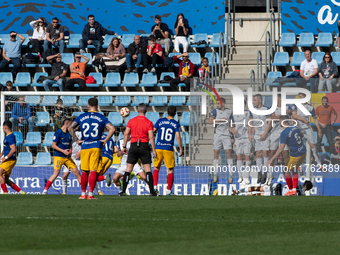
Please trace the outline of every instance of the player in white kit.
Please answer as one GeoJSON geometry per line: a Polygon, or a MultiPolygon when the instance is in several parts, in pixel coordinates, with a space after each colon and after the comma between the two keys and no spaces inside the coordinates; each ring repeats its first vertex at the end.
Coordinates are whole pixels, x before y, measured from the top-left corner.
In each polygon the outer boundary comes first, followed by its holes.
{"type": "Polygon", "coordinates": [[[224,107],[226,102],[224,98],[221,98],[222,105],[218,100],[217,104],[217,108],[213,110],[209,119],[209,124],[215,124],[215,128],[213,144],[214,156],[213,164],[214,168],[214,182],[217,182],[218,178],[218,169],[220,150],[225,150],[227,158],[229,169],[229,183],[232,183],[232,171],[231,171],[233,163],[232,152],[232,147],[230,135],[230,121],[233,117],[232,114],[232,110],[224,107]]]}
{"type": "MultiPolygon", "coordinates": [[[[297,120],[298,124],[297,126],[300,130],[304,137],[308,142],[312,151],[314,159],[317,163],[317,164],[321,166],[321,161],[317,151],[314,138],[312,134],[312,132],[309,121],[309,116],[306,116],[303,112],[294,105],[291,106],[292,119],[293,119],[297,120]]],[[[314,122],[319,132],[321,132],[320,125],[318,120],[313,106],[307,103],[303,103],[303,106],[310,112],[312,117],[314,118],[314,122]]],[[[303,93],[299,93],[299,98],[304,98],[307,96],[303,93]]]]}
{"type": "MultiPolygon", "coordinates": [[[[234,122],[233,125],[234,132],[231,130],[232,133],[234,133],[236,150],[237,160],[237,166],[239,177],[238,182],[241,183],[244,177],[246,186],[250,183],[249,178],[251,162],[250,156],[252,144],[251,126],[248,125],[248,121],[252,119],[252,114],[249,110],[245,110],[243,115],[233,115],[234,122]],[[243,169],[243,158],[245,158],[245,166],[243,169]]],[[[246,100],[244,104],[246,107],[246,100]]]]}
{"type": "MultiPolygon", "coordinates": [[[[253,120],[252,124],[255,142],[256,164],[258,174],[258,178],[257,182],[260,183],[262,179],[262,184],[264,184],[266,180],[266,172],[263,176],[261,170],[263,165],[265,167],[269,159],[268,154],[269,150],[270,140],[269,133],[266,133],[267,124],[271,123],[266,119],[269,119],[269,116],[263,115],[257,115],[253,113],[253,120]],[[263,162],[262,160],[263,157],[263,162]]],[[[262,104],[262,97],[259,93],[253,96],[253,103],[254,107],[258,110],[268,110],[268,108],[262,104]]]]}
{"type": "MultiPolygon", "coordinates": [[[[118,189],[119,193],[121,193],[122,189],[121,185],[120,178],[123,177],[126,171],[127,166],[127,162],[128,152],[131,146],[130,137],[126,145],[127,151],[126,155],[122,152],[124,139],[122,139],[118,140],[117,144],[119,151],[117,152],[117,156],[121,158],[121,162],[119,167],[116,171],[111,182],[115,184],[118,189]]],[[[146,182],[146,176],[143,170],[140,165],[136,163],[133,168],[132,173],[137,176],[138,174],[142,180],[146,182]]]]}
{"type": "MultiPolygon", "coordinates": [[[[81,146],[79,145],[72,139],[72,152],[71,157],[76,165],[78,170],[82,170],[80,168],[80,158],[81,146]]],[[[64,165],[63,168],[62,187],[63,193],[61,194],[66,195],[67,193],[67,180],[70,173],[69,169],[64,165]]],[[[80,131],[76,131],[75,133],[78,139],[81,140],[81,133],[80,131]]]]}

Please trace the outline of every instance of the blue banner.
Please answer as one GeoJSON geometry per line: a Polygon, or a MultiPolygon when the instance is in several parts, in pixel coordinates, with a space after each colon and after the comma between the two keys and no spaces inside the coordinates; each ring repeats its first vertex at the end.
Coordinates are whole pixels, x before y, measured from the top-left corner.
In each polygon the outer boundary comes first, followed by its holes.
{"type": "Polygon", "coordinates": [[[299,34],[303,32],[310,32],[316,35],[322,32],[330,32],[334,35],[338,33],[337,20],[339,20],[340,6],[340,0],[328,0],[324,1],[316,0],[282,0],[282,10],[281,14],[282,20],[282,32],[292,32],[296,34],[299,34]]]}

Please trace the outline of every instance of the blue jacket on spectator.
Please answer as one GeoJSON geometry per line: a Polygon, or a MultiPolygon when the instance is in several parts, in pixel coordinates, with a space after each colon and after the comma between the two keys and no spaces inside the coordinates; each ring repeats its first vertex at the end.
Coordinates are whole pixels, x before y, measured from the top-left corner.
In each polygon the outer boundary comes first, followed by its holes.
{"type": "MultiPolygon", "coordinates": [[[[102,25],[96,21],[95,22],[94,24],[95,32],[97,39],[98,40],[102,43],[103,43],[103,39],[104,40],[102,36],[107,34],[112,35],[116,34],[115,33],[115,32],[108,30],[102,27],[102,25]]],[[[88,22],[84,27],[82,34],[82,38],[87,41],[89,40],[90,30],[90,25],[88,22]]]]}
{"type": "Polygon", "coordinates": [[[12,117],[16,119],[19,119],[19,117],[23,117],[25,119],[29,119],[27,118],[31,117],[31,111],[30,107],[28,103],[23,103],[23,106],[21,107],[19,102],[18,102],[14,104],[12,111],[12,117]]]}

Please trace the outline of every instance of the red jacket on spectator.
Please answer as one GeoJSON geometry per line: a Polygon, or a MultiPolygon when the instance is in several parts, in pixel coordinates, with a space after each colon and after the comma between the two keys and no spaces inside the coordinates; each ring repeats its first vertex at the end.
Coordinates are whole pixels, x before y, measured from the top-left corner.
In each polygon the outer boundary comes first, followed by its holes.
{"type": "MultiPolygon", "coordinates": [[[[179,64],[179,71],[178,76],[179,78],[181,74],[182,76],[183,61],[177,58],[177,56],[175,56],[173,57],[174,61],[175,62],[179,64]]],[[[193,77],[195,70],[195,66],[188,58],[188,63],[190,68],[189,72],[193,77]]]]}

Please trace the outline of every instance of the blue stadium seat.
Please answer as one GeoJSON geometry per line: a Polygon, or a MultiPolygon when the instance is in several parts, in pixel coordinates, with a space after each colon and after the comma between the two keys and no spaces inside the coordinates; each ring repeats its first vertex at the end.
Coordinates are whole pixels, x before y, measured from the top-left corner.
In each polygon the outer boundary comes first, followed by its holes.
{"type": "Polygon", "coordinates": [[[116,96],[115,103],[111,104],[114,106],[127,106],[131,104],[131,96],[116,96]]]}
{"type": "Polygon", "coordinates": [[[48,152],[38,152],[36,158],[35,164],[33,165],[51,165],[51,154],[48,152]]]}
{"type": "Polygon", "coordinates": [[[171,96],[170,101],[168,105],[179,106],[181,106],[185,105],[186,101],[186,100],[185,96],[171,96]]]}
{"type": "MultiPolygon", "coordinates": [[[[166,113],[168,112],[164,112],[163,114],[163,118],[166,118],[168,114],[166,113]]],[[[174,118],[177,122],[179,118],[178,119],[178,115],[177,112],[174,118]]]]}
{"type": "Polygon", "coordinates": [[[120,126],[123,124],[123,118],[120,114],[119,112],[110,112],[108,116],[108,119],[115,127],[120,126]]]}
{"type": "Polygon", "coordinates": [[[44,95],[43,100],[41,104],[41,106],[53,106],[55,105],[58,98],[58,96],[45,96],[44,95]]]}
{"type": "Polygon", "coordinates": [[[53,142],[54,132],[46,132],[44,142],[43,141],[42,146],[44,146],[51,147],[53,142]]]}
{"type": "MultiPolygon", "coordinates": [[[[211,47],[218,48],[219,46],[219,35],[221,34],[217,33],[214,33],[212,36],[211,41],[209,45],[209,47],[211,47]]],[[[224,43],[224,46],[227,42],[225,33],[222,39],[221,45],[222,47],[224,43]]]]}
{"type": "Polygon", "coordinates": [[[35,147],[41,144],[41,133],[39,132],[28,132],[26,136],[26,143],[22,144],[24,145],[22,146],[35,147]]]}
{"type": "MultiPolygon", "coordinates": [[[[182,146],[185,145],[189,145],[189,136],[188,132],[180,132],[180,135],[182,139],[182,146]]],[[[179,147],[176,136],[174,140],[174,145],[175,147],[179,147]]]]}
{"type": "Polygon", "coordinates": [[[35,121],[35,126],[46,126],[50,124],[50,117],[48,112],[36,112],[35,121]]]}
{"type": "Polygon", "coordinates": [[[189,106],[194,106],[198,104],[196,103],[200,104],[200,97],[196,96],[189,96],[189,99],[186,105],[189,106]]]}
{"type": "Polygon", "coordinates": [[[32,88],[33,86],[38,87],[43,87],[43,83],[37,83],[38,78],[41,76],[46,76],[47,78],[48,74],[47,72],[36,72],[34,76],[33,83],[31,84],[32,88]]]}
{"type": "Polygon", "coordinates": [[[211,64],[214,63],[216,61],[217,66],[219,63],[220,65],[219,54],[218,52],[216,52],[216,56],[215,58],[215,54],[214,54],[211,52],[206,52],[204,57],[208,58],[209,62],[209,65],[213,65],[211,64]],[[213,63],[212,61],[212,55],[213,56],[213,63]]]}
{"type": "Polygon", "coordinates": [[[62,62],[63,62],[68,65],[69,65],[74,62],[74,57],[73,53],[63,53],[61,54],[62,56],[62,62]]]}
{"type": "Polygon", "coordinates": [[[272,66],[285,66],[289,65],[289,56],[288,52],[276,52],[274,56],[274,63],[273,61],[272,66]]]}
{"type": "Polygon", "coordinates": [[[121,78],[120,73],[109,73],[106,75],[106,79],[104,85],[103,83],[103,87],[118,87],[121,83],[121,78]]]}
{"type": "Polygon", "coordinates": [[[125,119],[125,123],[123,125],[125,128],[129,120],[137,116],[138,116],[138,112],[130,112],[130,115],[125,119]]]}
{"type": "Polygon", "coordinates": [[[118,37],[114,35],[110,35],[106,34],[104,38],[104,45],[103,43],[102,48],[108,48],[109,45],[111,41],[114,37],[118,37]]]}
{"type": "Polygon", "coordinates": [[[274,80],[277,78],[282,77],[282,73],[280,72],[269,72],[267,78],[267,82],[266,80],[265,86],[279,86],[279,83],[274,83],[274,80]]]}
{"type": "Polygon", "coordinates": [[[16,165],[31,165],[33,164],[33,160],[32,153],[30,152],[20,152],[18,155],[18,156],[17,160],[16,165]]]}
{"type": "Polygon", "coordinates": [[[333,46],[336,47],[337,47],[337,38],[339,37],[339,33],[337,33],[335,37],[335,42],[333,46]]]}
{"type": "MultiPolygon", "coordinates": [[[[88,62],[87,66],[91,66],[92,64],[92,54],[90,53],[82,53],[80,54],[89,58],[89,62],[88,62]]],[[[83,58],[81,58],[81,62],[84,62],[87,61],[83,58]]]]}
{"type": "Polygon", "coordinates": [[[331,33],[320,33],[319,32],[317,41],[315,45],[317,47],[329,47],[333,44],[333,40],[332,35],[331,33]]]}
{"type": "Polygon", "coordinates": [[[98,96],[98,105],[101,106],[111,106],[112,104],[113,99],[112,96],[98,96]]]}
{"type": "Polygon", "coordinates": [[[13,77],[11,72],[0,72],[0,83],[4,85],[5,85],[7,81],[12,81],[13,83],[13,77]]]}
{"type": "Polygon", "coordinates": [[[208,46],[209,41],[208,39],[208,35],[205,33],[197,33],[199,34],[195,34],[193,39],[193,43],[191,45],[192,48],[206,48],[204,47],[208,46]],[[197,43],[202,40],[206,41],[207,44],[203,44],[199,45],[197,43]]]}
{"type": "Polygon", "coordinates": [[[331,57],[332,55],[333,61],[337,64],[335,65],[340,66],[340,52],[331,52],[331,57]]]}
{"type": "Polygon", "coordinates": [[[154,87],[157,83],[157,75],[153,73],[149,72],[150,73],[144,73],[142,77],[142,81],[139,85],[139,87],[154,87]]]}
{"type": "Polygon", "coordinates": [[[195,65],[196,65],[196,66],[201,64],[201,57],[200,53],[187,53],[189,54],[189,58],[191,62],[195,65]]]}
{"type": "MultiPolygon", "coordinates": [[[[180,55],[182,53],[169,53],[169,56],[167,57],[172,57],[180,55]]],[[[175,62],[174,65],[175,67],[179,67],[179,64],[175,62]]]]}
{"type": "Polygon", "coordinates": [[[151,101],[150,106],[166,106],[167,104],[167,96],[153,96],[152,99],[152,103],[151,101]]]}
{"type": "Polygon", "coordinates": [[[73,112],[72,115],[73,116],[77,117],[85,112],[73,112]]]}
{"type": "Polygon", "coordinates": [[[16,76],[16,79],[14,84],[13,85],[13,86],[20,87],[26,87],[31,84],[31,77],[29,72],[18,72],[16,76]]]}
{"type": "Polygon", "coordinates": [[[139,80],[138,73],[134,73],[133,72],[129,73],[125,73],[124,78],[124,80],[122,84],[120,85],[123,87],[136,87],[138,83],[139,85],[139,80]]]}
{"type": "Polygon", "coordinates": [[[185,144],[188,145],[189,145],[189,133],[187,132],[185,132],[185,144]]]}
{"type": "MultiPolygon", "coordinates": [[[[37,64],[26,64],[24,65],[28,68],[34,68],[38,66],[38,62],[37,64]]],[[[38,56],[38,53],[30,53],[30,54],[38,56]]],[[[28,53],[25,54],[25,55],[26,56],[28,53]]]]}
{"type": "Polygon", "coordinates": [[[158,112],[146,112],[146,118],[148,118],[153,124],[154,126],[156,123],[158,119],[159,121],[160,116],[158,112]]]}
{"type": "MultiPolygon", "coordinates": [[[[291,82],[289,83],[285,83],[284,82],[283,87],[296,87],[296,83],[295,82],[291,82]]],[[[290,71],[286,73],[286,77],[292,74],[293,72],[294,71],[290,71]]]]}
{"type": "MultiPolygon", "coordinates": [[[[168,75],[169,76],[173,78],[175,78],[175,74],[172,72],[162,72],[160,78],[160,80],[164,80],[164,77],[168,75]]],[[[169,82],[167,83],[158,83],[157,86],[160,87],[170,87],[170,83],[169,82]]]]}
{"type": "Polygon", "coordinates": [[[301,64],[305,59],[304,52],[294,52],[293,54],[293,58],[291,64],[290,62],[290,66],[300,66],[301,64]]]}
{"type": "Polygon", "coordinates": [[[29,39],[29,35],[27,34],[21,34],[24,38],[25,36],[25,40],[22,45],[22,48],[26,48],[28,44],[28,43],[30,40],[29,39]]]}
{"type": "Polygon", "coordinates": [[[118,136],[118,140],[123,139],[124,138],[123,133],[124,132],[120,132],[118,136]]]}
{"type": "Polygon", "coordinates": [[[312,55],[312,59],[315,59],[317,62],[319,66],[321,63],[322,63],[324,55],[325,55],[325,52],[313,52],[312,55]]]}
{"type": "Polygon", "coordinates": [[[272,105],[272,96],[265,96],[261,97],[263,98],[263,105],[270,108],[272,105]]]}
{"type": "Polygon", "coordinates": [[[147,106],[149,103],[149,96],[134,96],[134,100],[132,104],[130,105],[133,106],[137,106],[141,103],[145,103],[147,106]]]}
{"type": "Polygon", "coordinates": [[[295,46],[296,42],[296,38],[295,33],[282,33],[279,45],[281,47],[291,47],[295,46]]]}
{"type": "Polygon", "coordinates": [[[134,38],[135,34],[125,34],[122,36],[122,40],[121,43],[125,46],[123,47],[128,48],[129,45],[134,42],[134,38]]]}
{"type": "Polygon", "coordinates": [[[77,104],[77,106],[82,106],[86,107],[88,104],[88,100],[94,96],[81,96],[80,95],[79,100],[77,104]]]}
{"type": "Polygon", "coordinates": [[[313,33],[301,33],[299,37],[299,41],[297,45],[297,47],[312,47],[314,44],[314,37],[313,33]]]}
{"type": "Polygon", "coordinates": [[[16,146],[19,146],[23,144],[23,136],[22,132],[18,131],[20,132],[13,132],[14,136],[15,134],[16,142],[16,146]]]}
{"type": "Polygon", "coordinates": [[[82,35],[80,34],[70,34],[69,39],[67,46],[67,48],[74,48],[79,49],[79,40],[82,39],[82,35]]]}
{"type": "Polygon", "coordinates": [[[191,124],[196,123],[197,119],[196,117],[196,113],[194,111],[194,114],[190,114],[190,112],[186,111],[182,113],[181,121],[180,122],[181,126],[189,126],[190,124],[190,116],[191,118],[191,124]]]}
{"type": "Polygon", "coordinates": [[[32,106],[37,106],[40,102],[40,96],[36,95],[38,96],[26,96],[25,98],[25,102],[29,103],[31,107],[32,106]]]}
{"type": "Polygon", "coordinates": [[[76,96],[63,96],[62,98],[63,102],[63,106],[72,106],[76,105],[77,100],[76,96]]]}
{"type": "Polygon", "coordinates": [[[92,84],[87,83],[86,86],[87,87],[98,87],[102,86],[103,82],[103,78],[102,73],[91,72],[90,74],[89,72],[89,76],[92,76],[96,81],[96,83],[92,84]]]}
{"type": "Polygon", "coordinates": [[[3,45],[8,41],[10,40],[9,35],[10,34],[0,34],[1,45],[2,44],[3,45]]]}

